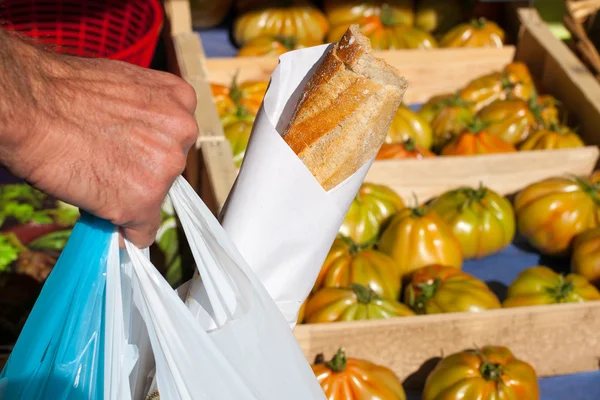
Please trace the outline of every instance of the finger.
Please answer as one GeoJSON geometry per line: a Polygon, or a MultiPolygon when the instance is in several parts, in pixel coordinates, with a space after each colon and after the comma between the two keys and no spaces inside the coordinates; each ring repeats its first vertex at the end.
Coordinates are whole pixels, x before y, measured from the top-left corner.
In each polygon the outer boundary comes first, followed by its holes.
{"type": "Polygon", "coordinates": [[[143,222],[135,224],[136,225],[122,227],[123,234],[127,240],[128,240],[140,249],[148,247],[155,241],[156,234],[161,223],[160,210],[148,216],[143,222]]]}
{"type": "Polygon", "coordinates": [[[119,248],[124,249],[125,247],[125,245],[123,233],[122,229],[119,229],[119,248]]]}

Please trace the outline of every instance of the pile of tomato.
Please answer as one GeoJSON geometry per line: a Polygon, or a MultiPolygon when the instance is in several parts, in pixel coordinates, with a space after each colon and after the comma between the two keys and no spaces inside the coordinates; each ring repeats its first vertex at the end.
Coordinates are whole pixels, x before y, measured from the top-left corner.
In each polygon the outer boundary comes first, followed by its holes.
{"type": "Polygon", "coordinates": [[[279,1],[249,0],[236,2],[234,9],[236,16],[233,23],[232,34],[235,44],[240,47],[238,56],[251,56],[280,55],[290,50],[338,41],[351,24],[358,24],[363,32],[370,40],[373,48],[378,50],[399,49],[431,49],[441,47],[503,47],[505,40],[505,32],[499,25],[488,19],[500,15],[499,7],[481,2],[450,0],[394,0],[382,1],[324,0],[321,7],[308,0],[279,1]]]}

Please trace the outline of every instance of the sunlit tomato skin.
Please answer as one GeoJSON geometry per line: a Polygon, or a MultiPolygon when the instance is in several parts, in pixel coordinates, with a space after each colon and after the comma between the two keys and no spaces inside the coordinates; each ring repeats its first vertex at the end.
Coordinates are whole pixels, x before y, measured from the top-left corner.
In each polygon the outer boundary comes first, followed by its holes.
{"type": "Polygon", "coordinates": [[[422,106],[417,114],[430,124],[432,133],[432,149],[437,152],[446,144],[455,137],[464,131],[474,120],[474,115],[472,103],[460,99],[457,95],[449,94],[446,94],[433,97],[422,106]]]}
{"type": "Polygon", "coordinates": [[[485,346],[480,349],[474,350],[467,350],[449,355],[441,360],[427,378],[422,396],[422,400],[539,400],[540,396],[536,373],[531,365],[516,358],[508,348],[501,346],[485,346]]]}
{"type": "Polygon", "coordinates": [[[406,396],[401,382],[390,369],[365,360],[347,358],[343,349],[339,349],[337,354],[326,363],[322,354],[318,355],[311,367],[328,400],[406,400],[406,396]]]}
{"type": "MultiPolygon", "coordinates": [[[[414,0],[391,0],[387,1],[379,0],[372,1],[356,0],[325,0],[324,5],[324,10],[332,30],[341,28],[345,31],[349,25],[357,23],[365,18],[374,16],[384,20],[390,25],[401,25],[412,26],[414,21],[414,0]]],[[[336,40],[335,41],[339,40],[339,36],[336,40]]]]}
{"type": "Polygon", "coordinates": [[[482,109],[477,116],[486,126],[486,131],[512,145],[516,145],[527,139],[536,125],[536,118],[529,108],[527,101],[517,99],[501,100],[492,103],[482,109]]]}
{"type": "Polygon", "coordinates": [[[588,179],[576,177],[557,177],[546,179],[528,186],[516,195],[513,203],[517,221],[517,230],[532,246],[543,254],[558,256],[567,254],[574,237],[585,230],[593,228],[599,225],[600,217],[600,197],[598,192],[600,188],[600,182],[593,183],[588,179]]]}
{"type": "Polygon", "coordinates": [[[443,194],[432,202],[431,207],[451,228],[454,235],[459,241],[463,255],[465,259],[482,258],[500,251],[511,243],[515,235],[516,225],[514,212],[511,203],[504,197],[486,187],[481,186],[477,189],[465,187],[450,191],[443,194]]]}
{"type": "Polygon", "coordinates": [[[217,84],[211,84],[212,95],[221,119],[226,114],[236,113],[240,106],[249,113],[253,115],[257,114],[268,86],[269,82],[263,81],[245,81],[238,85],[236,77],[234,77],[232,83],[229,87],[217,84]]]}
{"type": "Polygon", "coordinates": [[[417,2],[415,18],[415,25],[419,28],[427,32],[439,34],[444,33],[460,23],[463,18],[460,0],[421,0],[417,2]]]}
{"type": "Polygon", "coordinates": [[[435,154],[424,148],[417,146],[412,139],[407,139],[406,141],[399,143],[384,143],[380,149],[376,157],[376,160],[403,159],[422,159],[424,158],[435,157],[435,154]]]}
{"type": "Polygon", "coordinates": [[[562,275],[545,266],[535,266],[522,271],[511,284],[508,289],[506,298],[503,303],[503,307],[518,307],[566,303],[577,303],[600,300],[600,292],[584,277],[574,274],[562,275]]]}
{"type": "Polygon", "coordinates": [[[322,323],[359,320],[382,319],[415,315],[413,311],[403,304],[391,299],[387,299],[380,297],[373,291],[361,285],[356,284],[352,284],[347,288],[338,288],[326,287],[319,290],[310,296],[307,302],[305,313],[305,323],[322,323]]]}
{"type": "Polygon", "coordinates": [[[274,57],[279,56],[289,51],[318,45],[322,42],[308,42],[304,44],[298,43],[294,38],[290,38],[273,36],[260,36],[249,41],[238,51],[237,56],[240,57],[272,56],[274,57]]]}
{"type": "Polygon", "coordinates": [[[421,148],[428,150],[431,148],[432,142],[432,131],[429,122],[406,106],[401,105],[394,117],[387,135],[386,136],[385,143],[397,143],[406,141],[408,139],[412,139],[415,145],[421,148]]]}
{"type": "Polygon", "coordinates": [[[369,288],[382,297],[396,299],[400,293],[401,285],[399,270],[394,260],[382,253],[371,248],[362,248],[356,245],[346,238],[337,238],[334,242],[323,265],[313,288],[313,292],[325,287],[348,287],[352,283],[357,283],[369,288]]]}
{"type": "Polygon", "coordinates": [[[593,284],[600,286],[600,228],[595,228],[586,231],[575,237],[573,244],[573,250],[571,258],[571,271],[576,274],[580,275],[587,279],[593,284]]]}
{"type": "Polygon", "coordinates": [[[501,308],[501,304],[495,294],[489,289],[485,283],[466,273],[455,268],[437,265],[433,265],[413,271],[410,282],[404,292],[404,303],[409,305],[417,314],[433,314],[459,312],[480,312],[485,310],[501,308]]]}
{"type": "Polygon", "coordinates": [[[235,42],[242,47],[249,41],[262,36],[277,36],[294,38],[298,44],[322,43],[329,27],[327,20],[322,12],[308,1],[300,0],[291,0],[293,1],[258,2],[242,11],[234,21],[233,32],[235,42]]]}
{"type": "Polygon", "coordinates": [[[540,120],[540,126],[551,126],[559,123],[559,101],[553,97],[549,95],[540,95],[535,98],[531,98],[529,101],[533,103],[529,107],[537,113],[536,117],[540,120]]]}
{"type": "Polygon", "coordinates": [[[379,244],[379,249],[393,258],[401,270],[404,277],[413,271],[429,265],[438,264],[461,269],[463,258],[460,244],[452,233],[451,229],[434,210],[421,207],[412,209],[407,208],[400,211],[393,217],[381,237],[379,244]]]}
{"type": "Polygon", "coordinates": [[[401,197],[395,192],[387,186],[368,183],[363,183],[349,209],[340,228],[339,235],[350,238],[355,243],[362,245],[371,242],[378,237],[382,226],[396,212],[404,208],[404,203],[401,197]]]}
{"type": "Polygon", "coordinates": [[[481,47],[502,48],[504,44],[505,32],[495,23],[482,18],[472,20],[468,23],[457,25],[445,34],[440,41],[440,47],[481,47]]]}
{"type": "Polygon", "coordinates": [[[489,154],[504,153],[511,153],[517,151],[515,147],[501,139],[491,134],[487,130],[475,131],[477,132],[466,131],[461,134],[448,143],[442,150],[441,155],[446,156],[463,156],[489,154]]]}
{"type": "Polygon", "coordinates": [[[567,127],[563,127],[555,126],[556,127],[543,129],[533,132],[529,138],[520,145],[519,150],[523,151],[559,149],[584,147],[585,145],[581,138],[567,127]]]}
{"type": "Polygon", "coordinates": [[[515,98],[522,99],[527,101],[531,99],[535,92],[535,85],[532,77],[527,65],[522,62],[513,62],[506,65],[503,70],[502,73],[503,86],[505,90],[506,98],[515,98]]]}
{"type": "MultiPolygon", "coordinates": [[[[437,48],[438,44],[435,38],[428,33],[419,29],[402,24],[398,24],[392,21],[390,22],[383,16],[378,16],[372,15],[355,21],[359,26],[362,33],[369,38],[372,48],[376,50],[409,49],[428,49],[437,48]]],[[[349,26],[346,25],[338,25],[330,30],[327,37],[327,42],[337,42],[343,35],[349,26]]]]}

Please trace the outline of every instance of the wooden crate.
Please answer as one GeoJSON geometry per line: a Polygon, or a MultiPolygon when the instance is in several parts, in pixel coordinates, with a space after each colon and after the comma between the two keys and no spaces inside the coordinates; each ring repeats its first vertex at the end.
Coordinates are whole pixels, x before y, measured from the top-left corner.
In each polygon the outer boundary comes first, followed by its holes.
{"type": "MultiPolygon", "coordinates": [[[[595,131],[600,122],[600,85],[568,48],[552,35],[534,10],[520,8],[519,12],[523,25],[518,46],[507,46],[501,49],[442,49],[430,52],[417,50],[378,52],[378,56],[399,68],[410,84],[404,99],[406,103],[421,103],[434,95],[456,90],[475,77],[500,69],[514,59],[525,62],[536,79],[545,90],[559,99],[581,124],[580,134],[589,146],[584,148],[550,151],[537,151],[508,154],[464,157],[440,157],[422,160],[391,160],[375,162],[365,180],[390,186],[408,200],[415,195],[423,202],[447,190],[462,185],[477,185],[481,182],[503,194],[514,193],[528,184],[547,177],[566,173],[586,174],[593,170],[598,160],[600,137],[595,131]]],[[[215,213],[219,212],[235,179],[237,171],[233,164],[229,145],[224,139],[209,94],[200,99],[203,116],[200,141],[204,144],[201,151],[204,161],[201,195],[210,203],[215,213]]],[[[239,80],[256,79],[268,80],[278,62],[273,58],[229,58],[225,59],[204,59],[195,80],[203,83],[196,89],[204,96],[208,91],[208,82],[228,84],[235,74],[239,73],[239,80]]],[[[202,47],[194,36],[197,49],[202,47]]]]}
{"type": "MultiPolygon", "coordinates": [[[[600,302],[494,310],[476,314],[464,313],[396,318],[391,320],[300,325],[295,328],[295,334],[307,358],[311,361],[320,352],[331,356],[341,345],[354,357],[370,359],[393,369],[409,388],[419,388],[437,359],[452,352],[477,345],[496,344],[509,346],[519,357],[532,363],[541,377],[597,370],[600,351],[600,302]]],[[[535,13],[528,10],[519,10],[523,25],[519,46],[496,50],[439,50],[434,53],[409,51],[387,52],[381,55],[402,69],[411,84],[406,97],[409,102],[420,102],[435,94],[456,89],[474,77],[500,68],[514,58],[526,62],[534,75],[544,86],[547,91],[561,99],[582,123],[582,135],[588,143],[598,145],[600,139],[595,133],[595,127],[600,125],[600,88],[596,81],[566,47],[551,35],[535,13]]],[[[480,180],[504,193],[510,193],[532,181],[564,172],[589,173],[594,167],[598,158],[598,150],[594,145],[581,149],[473,157],[439,158],[430,162],[390,161],[375,164],[367,178],[391,185],[402,192],[415,191],[423,199],[460,184],[476,184],[480,180]]],[[[267,80],[276,64],[271,60],[207,60],[202,57],[202,46],[197,35],[187,31],[173,37],[181,74],[197,89],[199,104],[197,115],[201,131],[198,143],[201,161],[205,164],[201,174],[201,194],[217,213],[226,198],[237,172],[231,161],[230,146],[224,138],[215,107],[210,98],[209,81],[227,83],[242,63],[241,78],[263,77],[267,80]]]]}

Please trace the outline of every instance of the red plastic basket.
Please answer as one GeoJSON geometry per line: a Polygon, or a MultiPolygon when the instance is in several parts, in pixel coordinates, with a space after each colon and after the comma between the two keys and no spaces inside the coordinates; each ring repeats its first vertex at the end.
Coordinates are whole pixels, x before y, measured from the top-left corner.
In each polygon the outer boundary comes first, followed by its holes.
{"type": "Polygon", "coordinates": [[[125,61],[144,67],[150,66],[163,20],[162,7],[159,0],[0,0],[0,23],[4,29],[17,31],[52,47],[58,52],[85,57],[101,57],[125,61]]]}

